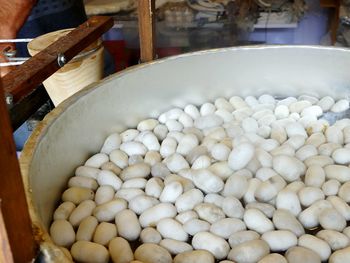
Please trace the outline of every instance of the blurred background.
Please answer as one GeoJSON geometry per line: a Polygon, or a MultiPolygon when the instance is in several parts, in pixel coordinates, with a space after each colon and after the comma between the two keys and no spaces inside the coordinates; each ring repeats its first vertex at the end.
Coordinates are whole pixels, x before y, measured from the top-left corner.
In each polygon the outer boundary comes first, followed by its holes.
{"type": "MultiPolygon", "coordinates": [[[[219,0],[156,0],[157,57],[161,57],[204,49],[242,45],[268,44],[327,45],[350,46],[350,24],[349,13],[350,1],[329,0],[219,0]]],[[[113,16],[115,22],[114,26],[104,37],[104,45],[111,53],[115,60],[115,66],[117,71],[138,62],[138,51],[139,47],[137,13],[137,0],[84,0],[85,10],[88,16],[100,14],[113,16]]]]}
{"type": "MultiPolygon", "coordinates": [[[[207,49],[247,45],[272,44],[341,46],[346,47],[350,46],[350,0],[202,0],[155,0],[156,10],[155,16],[156,24],[156,54],[158,58],[189,52],[207,49]]],[[[113,18],[114,25],[108,32],[103,35],[104,57],[104,76],[117,72],[140,62],[137,4],[137,0],[39,0],[32,10],[31,14],[16,37],[23,38],[34,38],[43,34],[64,28],[76,27],[89,17],[95,15],[106,15],[113,18]],[[65,4],[70,8],[63,8],[65,4]],[[49,15],[50,8],[54,8],[49,15]]],[[[29,135],[37,124],[55,106],[49,99],[35,114],[20,126],[14,127],[17,150],[21,150],[29,135]]],[[[24,42],[21,46],[17,44],[17,55],[28,57],[27,46],[24,42]]],[[[12,113],[13,117],[18,113],[12,113]]]]}

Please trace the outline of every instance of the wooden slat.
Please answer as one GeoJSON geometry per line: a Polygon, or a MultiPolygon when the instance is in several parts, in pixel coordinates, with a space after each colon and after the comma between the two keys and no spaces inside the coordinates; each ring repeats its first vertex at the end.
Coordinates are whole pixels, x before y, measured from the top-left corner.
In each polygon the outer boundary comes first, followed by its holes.
{"type": "MultiPolygon", "coordinates": [[[[1,206],[3,214],[3,219],[12,253],[15,262],[30,262],[36,256],[37,248],[32,231],[30,219],[22,180],[14,143],[12,135],[12,131],[10,121],[2,87],[0,86],[0,169],[0,192],[1,206]]],[[[1,247],[0,253],[6,253],[8,257],[8,252],[1,247]]],[[[2,239],[5,237],[0,237],[2,239]]]]}
{"type": "Polygon", "coordinates": [[[43,85],[39,85],[34,91],[15,104],[11,107],[9,112],[12,126],[13,130],[16,130],[18,128],[29,118],[46,102],[50,99],[43,85]]]}
{"type": "Polygon", "coordinates": [[[336,7],[338,3],[338,0],[320,0],[320,6],[323,7],[336,7]]]}
{"type": "Polygon", "coordinates": [[[330,8],[329,21],[329,27],[331,38],[332,45],[333,44],[335,44],[336,40],[339,23],[339,18],[340,2],[342,1],[338,0],[320,0],[320,6],[326,8],[330,8]]]}
{"type": "Polygon", "coordinates": [[[155,0],[138,0],[138,15],[139,25],[140,47],[140,62],[147,62],[151,61],[155,59],[155,20],[155,0]]]}
{"type": "Polygon", "coordinates": [[[30,93],[47,78],[60,68],[57,62],[58,54],[64,54],[67,62],[80,52],[91,44],[110,28],[113,26],[113,19],[110,17],[97,16],[89,18],[89,20],[58,40],[16,69],[7,74],[3,79],[3,87],[5,91],[13,95],[14,103],[15,103],[30,93]]]}

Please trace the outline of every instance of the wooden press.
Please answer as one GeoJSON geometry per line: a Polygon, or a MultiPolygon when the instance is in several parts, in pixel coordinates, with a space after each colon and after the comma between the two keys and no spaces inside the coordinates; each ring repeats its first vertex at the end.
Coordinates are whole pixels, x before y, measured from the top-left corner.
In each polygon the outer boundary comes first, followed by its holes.
{"type": "MultiPolygon", "coordinates": [[[[36,97],[40,95],[37,87],[46,79],[97,39],[113,25],[113,18],[97,16],[90,19],[37,54],[1,79],[0,94],[4,94],[0,99],[0,198],[0,262],[31,262],[37,257],[39,249],[35,231],[32,227],[22,181],[12,134],[11,122],[8,109],[18,107],[17,112],[24,120],[32,114],[28,108],[31,102],[40,102],[36,97]]],[[[154,12],[155,6],[155,0],[138,0],[138,7],[141,51],[140,62],[148,62],[155,58],[154,12]]]]}

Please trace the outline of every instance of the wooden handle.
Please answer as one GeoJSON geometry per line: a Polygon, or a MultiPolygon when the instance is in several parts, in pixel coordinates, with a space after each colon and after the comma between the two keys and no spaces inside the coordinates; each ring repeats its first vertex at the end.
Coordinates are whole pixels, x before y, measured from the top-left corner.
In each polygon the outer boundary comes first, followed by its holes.
{"type": "Polygon", "coordinates": [[[141,62],[147,62],[151,61],[155,59],[155,14],[155,0],[138,0],[138,12],[139,26],[140,48],[140,58],[141,62]]]}
{"type": "Polygon", "coordinates": [[[55,72],[60,69],[58,62],[58,56],[64,57],[66,62],[70,61],[76,55],[95,41],[105,32],[113,26],[113,21],[112,17],[97,16],[89,18],[90,19],[66,35],[62,37],[14,70],[9,73],[2,79],[4,91],[12,95],[14,103],[18,102],[22,98],[26,96],[34,90],[41,83],[55,72]]]}

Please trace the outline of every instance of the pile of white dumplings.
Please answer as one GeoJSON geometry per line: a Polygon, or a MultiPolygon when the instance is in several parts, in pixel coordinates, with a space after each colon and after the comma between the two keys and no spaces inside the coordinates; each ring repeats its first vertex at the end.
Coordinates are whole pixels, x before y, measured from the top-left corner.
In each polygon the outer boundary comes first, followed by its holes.
{"type": "Polygon", "coordinates": [[[323,117],[328,115],[342,116],[350,107],[347,98],[336,101],[329,96],[321,98],[305,95],[277,100],[273,96],[265,94],[257,98],[252,96],[244,98],[234,96],[229,99],[219,98],[212,103],[205,103],[200,106],[188,105],[184,108],[174,108],[160,115],[158,119],[147,119],[140,122],[135,129],[128,129],[121,133],[114,133],[107,137],[99,153],[92,156],[81,166],[77,168],[62,196],[62,202],[55,211],[50,229],[51,238],[69,257],[78,262],[208,263],[213,262],[259,263],[350,262],[350,229],[347,225],[350,215],[350,119],[344,118],[331,124],[323,117]]]}

